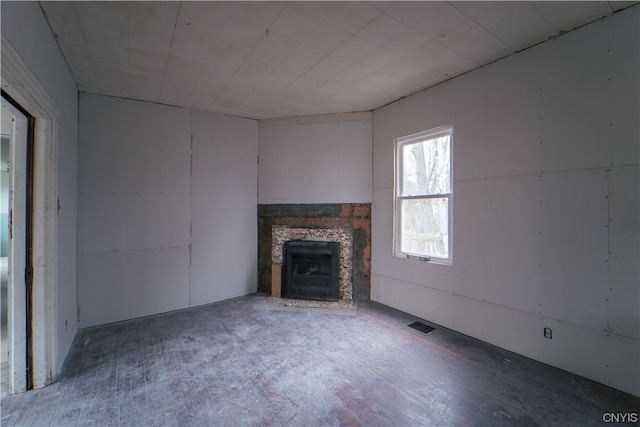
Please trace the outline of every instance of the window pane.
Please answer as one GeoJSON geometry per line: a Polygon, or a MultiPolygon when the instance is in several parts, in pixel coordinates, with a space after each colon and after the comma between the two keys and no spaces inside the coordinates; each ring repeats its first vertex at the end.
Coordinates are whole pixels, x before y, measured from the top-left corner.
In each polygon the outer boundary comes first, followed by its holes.
{"type": "Polygon", "coordinates": [[[405,253],[442,258],[449,258],[449,207],[448,198],[417,199],[401,200],[401,219],[400,250],[405,253]]]}
{"type": "Polygon", "coordinates": [[[450,135],[446,134],[438,137],[414,143],[403,144],[401,148],[402,164],[401,187],[401,196],[416,195],[445,194],[450,193],[450,135]]]}

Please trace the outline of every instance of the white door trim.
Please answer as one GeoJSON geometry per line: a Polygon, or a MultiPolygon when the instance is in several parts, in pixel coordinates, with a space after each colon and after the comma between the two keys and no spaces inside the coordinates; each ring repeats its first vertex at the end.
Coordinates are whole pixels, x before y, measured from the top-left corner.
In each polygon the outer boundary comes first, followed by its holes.
{"type": "MultiPolygon", "coordinates": [[[[57,327],[57,249],[58,160],[58,126],[59,110],[19,55],[4,36],[2,37],[1,66],[2,89],[8,94],[35,118],[34,147],[33,206],[33,291],[32,310],[33,387],[39,388],[51,383],[56,379],[58,372],[57,347],[58,340],[57,327]]],[[[21,350],[24,355],[24,345],[9,339],[9,351],[17,357],[21,350]]],[[[21,373],[9,371],[9,386],[22,384],[21,373]]],[[[15,387],[8,392],[21,392],[20,387],[15,387]]]]}
{"type": "Polygon", "coordinates": [[[25,390],[27,386],[27,377],[21,373],[26,373],[27,366],[25,354],[26,346],[26,288],[25,283],[27,218],[25,214],[27,205],[26,182],[28,134],[29,120],[17,109],[3,98],[2,103],[2,135],[10,138],[9,151],[9,189],[10,220],[11,228],[8,241],[8,257],[7,322],[7,343],[13,343],[9,346],[9,351],[2,349],[8,356],[8,370],[16,375],[7,375],[7,389],[9,393],[17,392],[25,390]]]}

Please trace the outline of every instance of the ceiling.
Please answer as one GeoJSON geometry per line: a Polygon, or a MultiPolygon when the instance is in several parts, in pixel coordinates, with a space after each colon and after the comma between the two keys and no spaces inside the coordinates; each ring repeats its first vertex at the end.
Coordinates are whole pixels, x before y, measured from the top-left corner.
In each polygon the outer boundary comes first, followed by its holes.
{"type": "Polygon", "coordinates": [[[258,119],[371,110],[521,50],[629,6],[637,2],[572,1],[510,2],[437,2],[348,1],[338,2],[127,2],[44,2],[41,6],[81,91],[153,102],[258,119]]]}

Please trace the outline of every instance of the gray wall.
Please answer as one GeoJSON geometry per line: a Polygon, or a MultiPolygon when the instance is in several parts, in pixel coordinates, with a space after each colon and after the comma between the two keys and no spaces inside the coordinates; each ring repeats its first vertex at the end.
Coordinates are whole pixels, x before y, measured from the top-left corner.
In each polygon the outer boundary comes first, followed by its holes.
{"type": "Polygon", "coordinates": [[[640,396],[639,235],[639,73],[640,10],[637,6],[373,112],[372,299],[482,340],[640,396]],[[394,149],[394,138],[449,124],[454,125],[454,189],[453,266],[442,266],[392,256],[394,149]],[[552,327],[553,339],[543,338],[543,327],[552,327]]]}
{"type": "Polygon", "coordinates": [[[260,122],[259,135],[259,204],[319,203],[371,203],[371,113],[350,114],[306,117],[292,119],[266,120],[260,122]]]}
{"type": "Polygon", "coordinates": [[[79,284],[80,327],[85,327],[195,306],[255,292],[257,287],[257,121],[195,111],[173,107],[81,93],[80,99],[80,131],[78,248],[79,254],[78,278],[79,284]]]}
{"type": "Polygon", "coordinates": [[[58,195],[60,202],[60,209],[58,217],[58,270],[57,285],[58,363],[62,364],[77,330],[76,315],[76,269],[77,257],[76,253],[77,219],[77,176],[78,106],[77,87],[62,55],[59,50],[48,25],[37,2],[6,2],[2,1],[2,37],[7,39],[16,50],[47,93],[59,109],[58,174],[58,195]]]}

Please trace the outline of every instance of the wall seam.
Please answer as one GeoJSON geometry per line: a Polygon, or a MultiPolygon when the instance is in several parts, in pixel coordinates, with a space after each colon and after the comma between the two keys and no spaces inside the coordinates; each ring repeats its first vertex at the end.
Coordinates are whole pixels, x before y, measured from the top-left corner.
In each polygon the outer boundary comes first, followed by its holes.
{"type": "Polygon", "coordinates": [[[192,202],[193,184],[193,145],[194,141],[193,128],[193,111],[189,111],[189,132],[190,136],[189,145],[189,190],[188,194],[189,206],[189,240],[188,247],[189,255],[188,278],[188,307],[193,307],[192,296],[192,274],[193,230],[192,202]]]}

